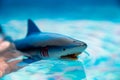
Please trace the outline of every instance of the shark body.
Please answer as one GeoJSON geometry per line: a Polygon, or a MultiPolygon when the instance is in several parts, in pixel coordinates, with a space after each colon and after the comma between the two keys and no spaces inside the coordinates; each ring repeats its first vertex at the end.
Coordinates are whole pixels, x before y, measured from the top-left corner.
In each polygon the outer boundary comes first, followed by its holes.
{"type": "Polygon", "coordinates": [[[77,59],[77,56],[85,50],[87,46],[87,44],[83,42],[72,38],[67,36],[55,33],[51,33],[45,32],[40,31],[36,25],[35,25],[33,21],[29,19],[28,22],[28,29],[27,36],[25,38],[17,40],[14,41],[15,47],[16,45],[17,50],[19,50],[25,53],[26,56],[27,54],[27,58],[28,56],[30,61],[30,59],[35,61],[38,60],[42,59],[57,58],[73,59],[77,59]]]}

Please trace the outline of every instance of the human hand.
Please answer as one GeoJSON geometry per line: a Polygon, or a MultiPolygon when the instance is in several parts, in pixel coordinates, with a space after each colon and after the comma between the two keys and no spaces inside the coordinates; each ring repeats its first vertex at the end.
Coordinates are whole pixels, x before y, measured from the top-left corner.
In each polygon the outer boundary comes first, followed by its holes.
{"type": "Polygon", "coordinates": [[[2,77],[4,75],[14,71],[18,69],[19,67],[15,65],[18,63],[22,61],[22,58],[21,60],[17,60],[9,62],[10,59],[16,58],[22,55],[20,51],[17,51],[14,45],[14,44],[11,43],[7,41],[2,41],[4,40],[0,39],[0,77],[2,77]]]}

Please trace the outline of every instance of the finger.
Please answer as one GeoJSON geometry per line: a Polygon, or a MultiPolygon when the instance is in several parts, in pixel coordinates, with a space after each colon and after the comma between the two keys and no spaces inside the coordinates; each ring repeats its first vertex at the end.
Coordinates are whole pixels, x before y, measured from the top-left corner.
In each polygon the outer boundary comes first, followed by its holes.
{"type": "Polygon", "coordinates": [[[23,60],[15,60],[17,61],[8,62],[9,68],[10,68],[10,72],[13,71],[20,69],[19,68],[17,65],[18,63],[22,61],[23,60]]]}
{"type": "Polygon", "coordinates": [[[9,49],[16,49],[15,44],[13,43],[11,43],[9,47],[9,49]]]}
{"type": "Polygon", "coordinates": [[[3,75],[3,72],[0,70],[0,77],[4,76],[3,75]]]}
{"type": "Polygon", "coordinates": [[[23,67],[18,67],[16,64],[20,62],[20,60],[16,60],[18,61],[14,61],[6,64],[9,66],[4,70],[3,74],[8,74],[21,68],[23,67]]]}
{"type": "Polygon", "coordinates": [[[0,43],[3,42],[3,38],[0,38],[0,43]]]}
{"type": "Polygon", "coordinates": [[[8,67],[7,63],[3,60],[1,58],[0,61],[0,77],[2,77],[5,73],[5,72],[8,67]]]}
{"type": "Polygon", "coordinates": [[[18,63],[22,61],[22,58],[21,60],[17,60],[10,62],[7,63],[11,66],[14,66],[18,63]]]}
{"type": "Polygon", "coordinates": [[[10,42],[6,41],[5,41],[1,43],[0,46],[0,52],[2,52],[6,50],[10,45],[10,42]]]}
{"type": "Polygon", "coordinates": [[[10,59],[10,61],[15,59],[18,60],[24,59],[23,58],[23,53],[19,51],[15,50],[9,50],[5,51],[1,53],[0,54],[0,58],[4,59],[5,61],[9,62],[10,59]],[[20,59],[16,59],[19,58],[20,57],[20,59]]]}
{"type": "Polygon", "coordinates": [[[10,54],[15,58],[23,55],[23,53],[17,50],[12,50],[9,52],[13,54],[10,54]]]}

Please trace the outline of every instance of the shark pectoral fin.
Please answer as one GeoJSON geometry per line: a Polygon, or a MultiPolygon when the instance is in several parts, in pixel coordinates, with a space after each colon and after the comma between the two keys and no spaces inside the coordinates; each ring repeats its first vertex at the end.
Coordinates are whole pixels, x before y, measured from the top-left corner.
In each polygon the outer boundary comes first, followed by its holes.
{"type": "Polygon", "coordinates": [[[28,19],[28,31],[27,36],[32,35],[30,34],[40,33],[41,32],[35,24],[31,19],[28,19]]]}

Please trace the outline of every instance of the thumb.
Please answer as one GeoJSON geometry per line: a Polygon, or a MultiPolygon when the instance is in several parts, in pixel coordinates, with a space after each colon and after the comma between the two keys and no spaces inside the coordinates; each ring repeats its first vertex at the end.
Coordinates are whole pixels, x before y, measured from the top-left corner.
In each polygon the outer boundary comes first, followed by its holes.
{"type": "Polygon", "coordinates": [[[9,49],[10,43],[7,41],[5,41],[1,43],[0,46],[0,52],[2,52],[6,50],[8,47],[9,49]]]}

